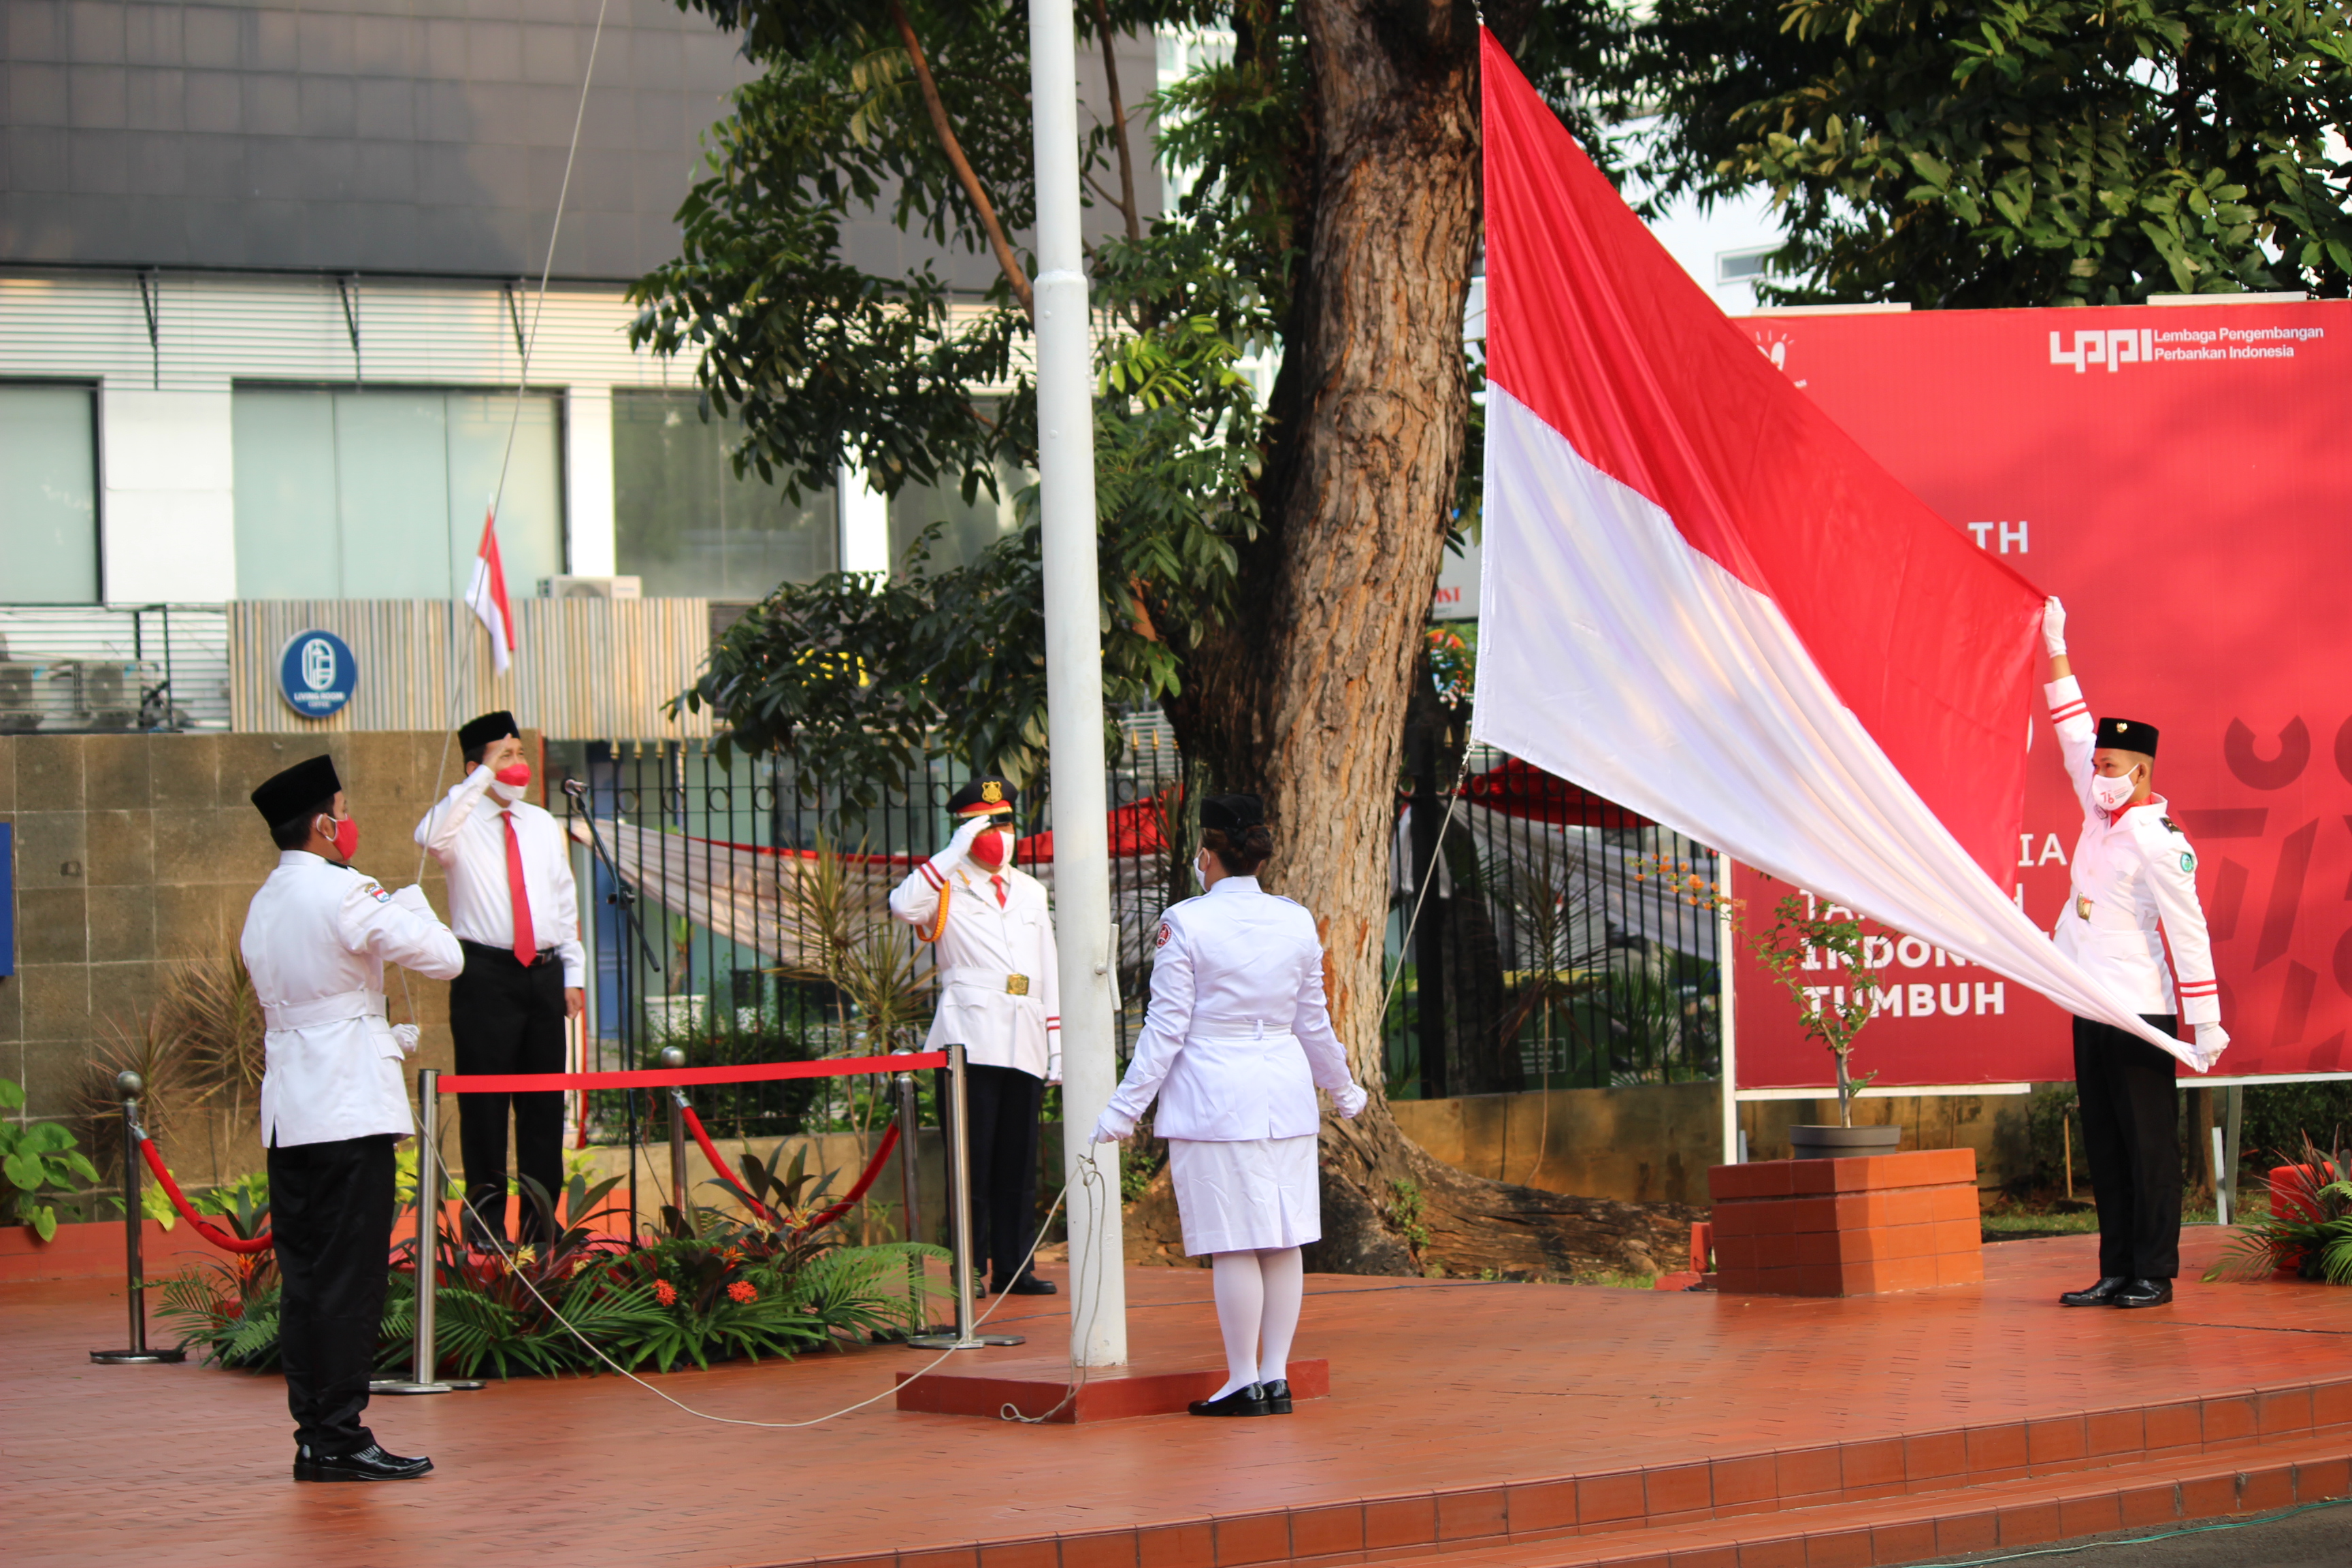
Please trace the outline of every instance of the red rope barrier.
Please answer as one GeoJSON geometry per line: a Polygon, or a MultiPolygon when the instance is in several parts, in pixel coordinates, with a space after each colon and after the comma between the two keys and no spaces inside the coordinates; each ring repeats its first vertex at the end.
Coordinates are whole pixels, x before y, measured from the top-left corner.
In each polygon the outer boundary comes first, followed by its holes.
{"type": "Polygon", "coordinates": [[[234,1237],[210,1224],[192,1206],[164,1164],[152,1138],[142,1139],[140,1147],[145,1162],[171,1200],[176,1210],[206,1241],[227,1252],[250,1256],[274,1248],[274,1235],[265,1235],[249,1240],[234,1237]]]}
{"type": "Polygon", "coordinates": [[[901,1071],[946,1067],[945,1052],[922,1052],[847,1058],[690,1068],[538,1074],[479,1075],[444,1075],[437,1082],[443,1093],[526,1093],[592,1089],[656,1088],[686,1085],[737,1083],[901,1071]]]}
{"type": "MultiPolygon", "coordinates": [[[[880,1173],[899,1140],[899,1128],[894,1120],[865,1171],[843,1199],[795,1227],[800,1234],[810,1233],[839,1218],[864,1197],[880,1173]]],[[[781,1227],[785,1219],[743,1187],[711,1142],[698,1114],[691,1106],[682,1107],[687,1127],[703,1153],[719,1175],[753,1207],[781,1227]]],[[[677,1194],[677,1201],[683,1211],[685,1194],[677,1194]]]]}

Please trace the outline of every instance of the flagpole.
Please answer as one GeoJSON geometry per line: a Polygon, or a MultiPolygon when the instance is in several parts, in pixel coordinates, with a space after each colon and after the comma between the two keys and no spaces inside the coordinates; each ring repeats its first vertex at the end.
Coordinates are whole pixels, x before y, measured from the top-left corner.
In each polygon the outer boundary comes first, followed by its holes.
{"type": "Polygon", "coordinates": [[[1034,282],[1041,521],[1063,1065],[1064,1165],[1067,1180],[1073,1366],[1124,1365],[1127,1347],[1118,1144],[1090,1144],[1088,1136],[1115,1088],[1113,969],[1118,958],[1110,899],[1094,468],[1088,299],[1081,241],[1076,49],[1071,0],[1030,0],[1038,272],[1034,282]]]}

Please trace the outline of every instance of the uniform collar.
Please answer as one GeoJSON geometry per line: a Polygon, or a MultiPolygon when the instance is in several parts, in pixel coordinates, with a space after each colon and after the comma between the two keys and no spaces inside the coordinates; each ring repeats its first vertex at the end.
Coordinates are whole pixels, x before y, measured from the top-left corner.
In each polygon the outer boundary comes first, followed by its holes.
{"type": "Polygon", "coordinates": [[[281,850],[278,862],[279,867],[326,867],[333,868],[344,868],[326,860],[321,857],[306,850],[281,850]]]}
{"type": "Polygon", "coordinates": [[[1256,894],[1263,892],[1256,876],[1251,875],[1230,874],[1208,889],[1208,896],[1219,896],[1228,891],[1256,894]]]}
{"type": "Polygon", "coordinates": [[[2153,793],[2144,801],[2130,803],[2108,815],[2108,825],[2112,826],[2120,823],[2124,816],[2134,811],[2154,807],[2163,814],[2168,804],[2162,795],[2153,793]]]}

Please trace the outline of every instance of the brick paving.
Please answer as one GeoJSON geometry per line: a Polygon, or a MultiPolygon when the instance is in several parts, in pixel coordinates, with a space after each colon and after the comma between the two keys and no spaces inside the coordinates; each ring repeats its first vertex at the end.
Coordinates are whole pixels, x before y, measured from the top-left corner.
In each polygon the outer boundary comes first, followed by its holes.
{"type": "MultiPolygon", "coordinates": [[[[1234,1568],[1288,1561],[1362,1562],[1443,1555],[1460,1565],[1889,1563],[2115,1526],[2262,1508],[2352,1489],[2352,1297],[2322,1286],[2183,1284],[2173,1307],[2141,1312],[2059,1310],[2050,1298],[2095,1271],[2090,1237],[1990,1247],[1985,1284],[1877,1298],[1791,1299],[1500,1284],[1314,1279],[1297,1353],[1329,1358],[1332,1393],[1287,1418],[1209,1423],[1179,1416],[1047,1428],[874,1406],[811,1430],[769,1431],[699,1423],[618,1378],[519,1381],[473,1394],[376,1402],[371,1416],[389,1447],[434,1456],[437,1474],[412,1485],[317,1488],[292,1484],[281,1384],[203,1367],[98,1368],[84,1352],[120,1338],[120,1299],[90,1280],[0,1288],[0,1472],[8,1478],[10,1563],[388,1565],[455,1552],[473,1561],[953,1568],[1234,1568]]],[[[876,1349],[655,1379],[688,1405],[739,1419],[800,1420],[887,1390],[919,1352],[876,1349]]],[[[1131,1342],[1151,1358],[1219,1360],[1204,1272],[1141,1268],[1129,1273],[1131,1342]]],[[[992,1325],[1032,1332],[1030,1348],[978,1353],[1027,1363],[1067,1331],[1059,1300],[1009,1301],[992,1325]]],[[[2192,1230],[2184,1262],[2192,1274],[2212,1261],[2221,1237],[2192,1230]]]]}

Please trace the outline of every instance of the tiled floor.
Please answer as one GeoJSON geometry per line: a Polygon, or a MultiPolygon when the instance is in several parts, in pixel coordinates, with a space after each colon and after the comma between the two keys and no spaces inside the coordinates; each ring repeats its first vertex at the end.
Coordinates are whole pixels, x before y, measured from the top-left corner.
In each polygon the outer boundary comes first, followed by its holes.
{"type": "MultiPolygon", "coordinates": [[[[2184,1285],[2173,1307],[2146,1312],[2063,1311],[2051,1297],[2095,1273],[2087,1237],[1988,1247],[1986,1285],[1876,1299],[1792,1300],[1536,1286],[1316,1279],[1298,1351],[1330,1359],[1333,1394],[1285,1419],[1208,1423],[1180,1416],[1055,1428],[893,1411],[889,1399],[812,1430],[767,1430],[705,1425],[618,1378],[519,1383],[425,1400],[379,1399],[372,1415],[388,1447],[433,1455],[438,1472],[423,1482],[379,1488],[295,1486],[280,1384],[196,1367],[93,1367],[83,1352],[120,1337],[120,1300],[89,1281],[0,1289],[0,1452],[11,1563],[385,1564],[455,1551],[476,1562],[785,1563],[876,1557],[902,1568],[1183,1568],[1496,1545],[1563,1532],[1681,1526],[1814,1504],[1858,1505],[1930,1487],[1997,1487],[2101,1464],[2192,1469],[2220,1445],[2315,1442],[2352,1425],[2352,1294],[2311,1285],[2184,1285]]],[[[664,1392],[711,1414],[767,1422],[802,1420],[885,1391],[919,1352],[884,1349],[657,1378],[664,1392]]],[[[1137,1347],[1218,1360],[1204,1272],[1131,1270],[1130,1336],[1137,1347]]],[[[1032,1347],[979,1354],[1024,1360],[1066,1333],[1063,1299],[1010,1301],[992,1325],[1030,1331],[1032,1347]]],[[[2189,1269],[2210,1263],[2219,1237],[2190,1232],[2189,1269]]]]}

